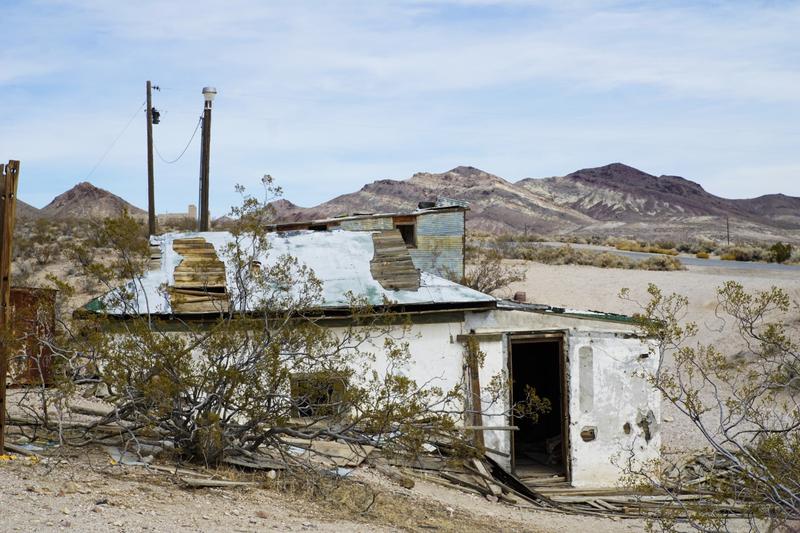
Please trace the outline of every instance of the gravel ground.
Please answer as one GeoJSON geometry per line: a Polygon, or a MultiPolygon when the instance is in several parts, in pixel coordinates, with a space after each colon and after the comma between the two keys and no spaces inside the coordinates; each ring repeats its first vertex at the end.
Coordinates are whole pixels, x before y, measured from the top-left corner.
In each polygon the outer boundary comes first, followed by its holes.
{"type": "Polygon", "coordinates": [[[422,530],[449,531],[496,531],[567,532],[591,529],[597,533],[644,530],[644,522],[640,520],[603,518],[569,515],[489,502],[477,496],[422,480],[412,489],[400,488],[371,469],[359,468],[352,474],[359,487],[368,486],[376,501],[365,514],[358,491],[332,493],[325,499],[313,501],[301,495],[270,488],[185,489],[173,482],[170,476],[135,466],[114,465],[98,449],[73,449],[38,463],[18,455],[14,460],[0,460],[0,531],[56,531],[71,530],[84,532],[205,531],[367,531],[372,532],[422,530]]]}

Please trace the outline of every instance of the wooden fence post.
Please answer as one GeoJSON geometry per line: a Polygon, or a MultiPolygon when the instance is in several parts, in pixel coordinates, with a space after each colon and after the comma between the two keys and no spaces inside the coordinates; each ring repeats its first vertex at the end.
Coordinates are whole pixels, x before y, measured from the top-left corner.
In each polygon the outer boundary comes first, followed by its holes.
{"type": "Polygon", "coordinates": [[[8,368],[10,329],[10,295],[11,283],[10,278],[13,234],[15,218],[16,197],[19,169],[19,161],[10,160],[6,165],[0,164],[0,454],[4,453],[6,425],[5,419],[6,409],[6,383],[8,368]]]}

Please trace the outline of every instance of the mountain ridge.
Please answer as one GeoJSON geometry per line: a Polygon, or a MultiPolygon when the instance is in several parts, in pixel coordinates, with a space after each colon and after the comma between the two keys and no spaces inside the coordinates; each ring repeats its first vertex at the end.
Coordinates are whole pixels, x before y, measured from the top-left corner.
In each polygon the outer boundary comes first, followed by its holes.
{"type": "Polygon", "coordinates": [[[792,239],[800,240],[800,198],[779,194],[769,194],[750,199],[727,199],[708,192],[699,184],[684,177],[668,175],[656,176],[621,163],[612,163],[604,166],[581,169],[566,175],[546,178],[526,178],[513,182],[472,166],[459,166],[441,173],[419,172],[404,180],[382,179],[366,184],[357,191],[341,195],[313,207],[304,208],[289,202],[275,206],[280,220],[293,221],[332,217],[359,212],[404,211],[415,209],[417,201],[434,200],[441,195],[469,201],[468,226],[471,230],[493,233],[525,231],[547,234],[578,234],[656,236],[665,233],[673,236],[721,238],[728,219],[734,219],[740,232],[748,238],[778,239],[788,230],[792,239]]]}
{"type": "MultiPolygon", "coordinates": [[[[468,201],[470,208],[467,217],[468,230],[489,233],[531,232],[546,235],[622,236],[634,238],[724,238],[730,224],[739,238],[755,240],[788,240],[800,242],[800,198],[779,193],[767,194],[747,199],[727,199],[708,192],[699,184],[684,177],[669,175],[656,176],[622,163],[612,163],[604,166],[580,169],[566,175],[542,178],[525,178],[514,182],[472,166],[458,166],[444,172],[418,172],[405,179],[380,179],[312,207],[301,207],[284,198],[271,203],[280,222],[292,222],[335,217],[357,213],[405,212],[417,209],[417,203],[444,197],[468,201]]],[[[75,217],[99,218],[118,215],[125,209],[134,216],[143,217],[145,212],[116,195],[86,182],[81,182],[58,196],[41,210],[19,201],[18,218],[68,218],[75,217]]]]}

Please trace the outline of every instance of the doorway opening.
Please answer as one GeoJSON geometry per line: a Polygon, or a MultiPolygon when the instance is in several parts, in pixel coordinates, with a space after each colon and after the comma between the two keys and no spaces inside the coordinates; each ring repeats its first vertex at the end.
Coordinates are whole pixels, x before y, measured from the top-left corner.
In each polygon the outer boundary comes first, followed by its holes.
{"type": "Polygon", "coordinates": [[[535,483],[537,479],[552,481],[559,477],[568,482],[567,431],[564,343],[562,336],[547,336],[512,339],[510,344],[511,398],[513,405],[525,404],[529,390],[533,389],[538,397],[549,400],[550,407],[548,412],[538,414],[538,419],[534,420],[528,416],[520,416],[516,411],[513,415],[512,424],[520,429],[512,433],[512,462],[515,473],[524,481],[535,483]]]}

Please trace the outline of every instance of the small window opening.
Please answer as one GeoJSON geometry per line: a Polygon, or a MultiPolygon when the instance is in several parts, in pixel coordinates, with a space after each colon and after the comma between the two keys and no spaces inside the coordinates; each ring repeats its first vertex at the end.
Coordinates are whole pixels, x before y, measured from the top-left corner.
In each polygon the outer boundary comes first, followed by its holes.
{"type": "Polygon", "coordinates": [[[290,378],[292,400],[296,416],[301,417],[321,418],[342,414],[344,410],[344,395],[346,387],[346,377],[342,374],[323,372],[292,374],[290,378]]]}
{"type": "Polygon", "coordinates": [[[395,227],[399,230],[404,242],[408,248],[416,248],[417,244],[416,241],[416,237],[415,224],[411,223],[412,224],[396,224],[395,227]]]}

